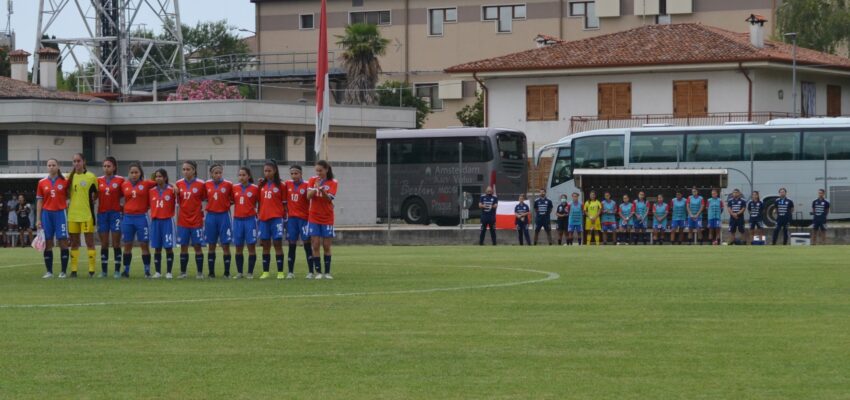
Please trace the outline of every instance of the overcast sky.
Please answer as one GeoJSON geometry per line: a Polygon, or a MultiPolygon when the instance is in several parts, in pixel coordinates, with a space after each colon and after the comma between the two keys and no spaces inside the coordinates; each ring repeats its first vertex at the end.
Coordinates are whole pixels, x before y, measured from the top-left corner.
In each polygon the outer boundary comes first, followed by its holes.
{"type": "MultiPolygon", "coordinates": [[[[251,30],[255,30],[254,5],[248,0],[180,0],[181,19],[184,24],[193,25],[200,21],[218,20],[226,19],[230,25],[251,30]]],[[[16,34],[16,47],[34,53],[33,49],[35,42],[39,0],[14,0],[14,14],[12,18],[12,26],[16,34]]],[[[59,37],[73,38],[88,36],[86,31],[72,0],[63,12],[64,17],[57,20],[50,29],[50,34],[59,37]]],[[[160,30],[160,24],[151,18],[144,18],[140,16],[137,23],[144,23],[149,29],[160,30]]],[[[0,0],[3,4],[0,8],[0,30],[5,27],[6,19],[6,0],[0,0]]],[[[73,67],[73,63],[65,65],[64,71],[69,72],[73,67]]],[[[250,33],[236,32],[241,36],[250,36],[250,33]]],[[[89,0],[83,0],[81,4],[89,3],[89,0]]]]}

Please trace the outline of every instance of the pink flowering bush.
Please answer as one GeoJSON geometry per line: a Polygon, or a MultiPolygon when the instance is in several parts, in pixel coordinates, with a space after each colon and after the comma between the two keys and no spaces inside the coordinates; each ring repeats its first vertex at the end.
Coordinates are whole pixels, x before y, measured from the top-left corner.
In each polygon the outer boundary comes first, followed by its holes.
{"type": "Polygon", "coordinates": [[[189,81],[179,86],[176,92],[168,96],[167,101],[202,100],[217,100],[240,99],[244,99],[236,86],[229,86],[224,83],[208,80],[202,81],[189,81]]]}

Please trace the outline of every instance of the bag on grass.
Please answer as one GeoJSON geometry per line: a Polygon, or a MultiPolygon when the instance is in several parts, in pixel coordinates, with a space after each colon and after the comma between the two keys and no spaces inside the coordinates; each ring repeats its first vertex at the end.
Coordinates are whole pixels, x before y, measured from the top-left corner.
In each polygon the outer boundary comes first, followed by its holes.
{"type": "Polygon", "coordinates": [[[39,229],[36,236],[33,240],[31,246],[35,249],[40,252],[43,252],[45,249],[45,236],[44,231],[43,229],[39,229]]]}

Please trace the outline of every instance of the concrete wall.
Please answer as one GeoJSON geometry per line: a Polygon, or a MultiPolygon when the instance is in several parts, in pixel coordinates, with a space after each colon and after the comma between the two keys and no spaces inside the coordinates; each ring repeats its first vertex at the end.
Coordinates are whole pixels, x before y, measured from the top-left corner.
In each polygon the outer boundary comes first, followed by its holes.
{"type": "MultiPolygon", "coordinates": [[[[754,82],[754,111],[774,111],[791,112],[791,102],[793,101],[792,74],[791,69],[785,70],[758,70],[753,74],[754,82]],[[783,91],[783,99],[779,99],[779,90],[783,91]]],[[[816,115],[827,115],[827,85],[837,85],[842,87],[842,115],[850,114],[850,77],[832,75],[814,74],[805,70],[797,74],[797,94],[795,106],[795,112],[800,112],[802,102],[801,98],[802,94],[801,82],[814,82],[816,86],[816,115]]]]}

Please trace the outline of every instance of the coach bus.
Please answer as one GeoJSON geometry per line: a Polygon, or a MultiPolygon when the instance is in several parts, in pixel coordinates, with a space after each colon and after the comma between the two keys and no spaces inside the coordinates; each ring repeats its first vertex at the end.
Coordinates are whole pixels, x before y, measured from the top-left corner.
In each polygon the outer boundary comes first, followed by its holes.
{"type": "Polygon", "coordinates": [[[478,198],[488,186],[493,185],[499,198],[512,200],[527,190],[528,170],[525,133],[515,130],[492,128],[451,128],[445,129],[397,130],[380,130],[377,134],[377,216],[382,219],[388,218],[387,202],[389,194],[391,219],[400,217],[410,224],[427,224],[434,222],[440,225],[456,225],[461,217],[461,201],[470,218],[479,217],[478,198]]]}
{"type": "Polygon", "coordinates": [[[809,219],[811,204],[820,188],[824,188],[831,203],[830,219],[850,219],[850,119],[846,118],[775,119],[763,125],[747,124],[730,124],[719,126],[687,127],[669,126],[646,126],[639,128],[612,129],[589,131],[571,135],[542,148],[537,154],[554,149],[555,157],[549,176],[549,197],[554,200],[563,194],[577,192],[573,174],[576,169],[620,168],[625,169],[721,168],[729,170],[727,192],[738,187],[747,197],[752,190],[759,191],[766,208],[766,222],[772,225],[775,221],[777,192],[782,187],[788,188],[789,196],[796,203],[795,218],[809,219]]]}

